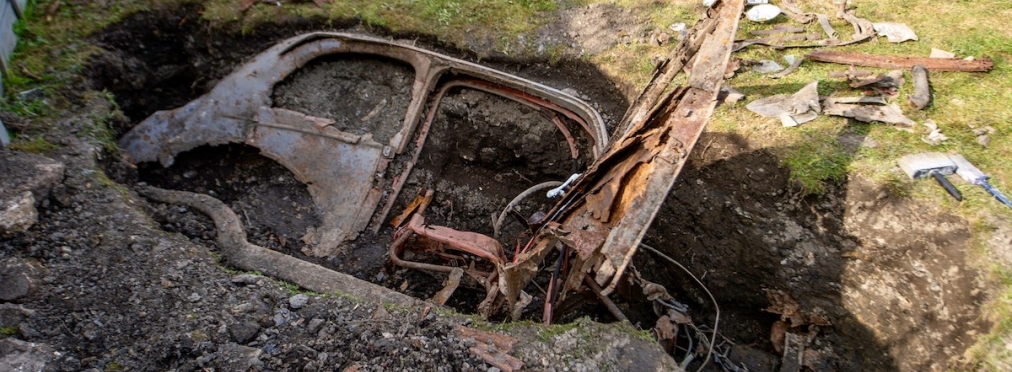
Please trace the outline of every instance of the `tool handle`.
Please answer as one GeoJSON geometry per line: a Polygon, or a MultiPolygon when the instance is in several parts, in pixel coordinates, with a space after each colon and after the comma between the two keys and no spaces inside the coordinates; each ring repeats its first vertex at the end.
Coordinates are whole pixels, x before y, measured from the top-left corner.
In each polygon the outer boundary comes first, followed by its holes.
{"type": "Polygon", "coordinates": [[[1000,202],[1012,208],[1012,201],[1001,192],[995,188],[986,181],[979,182],[979,184],[1000,202]]]}
{"type": "Polygon", "coordinates": [[[962,195],[944,176],[937,172],[934,171],[930,173],[940,185],[954,198],[958,201],[962,201],[963,198],[962,195]]]}

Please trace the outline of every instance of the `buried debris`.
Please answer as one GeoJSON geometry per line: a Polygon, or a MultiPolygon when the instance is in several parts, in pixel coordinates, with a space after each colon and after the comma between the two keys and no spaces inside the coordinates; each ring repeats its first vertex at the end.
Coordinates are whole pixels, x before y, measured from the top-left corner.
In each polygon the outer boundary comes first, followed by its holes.
{"type": "MultiPolygon", "coordinates": [[[[589,300],[602,303],[619,321],[627,318],[609,297],[620,293],[616,288],[640,288],[658,313],[678,322],[686,321],[685,306],[677,303],[662,286],[641,279],[630,262],[713,112],[725,76],[744,0],[717,1],[653,73],[652,79],[618,124],[614,137],[610,137],[599,114],[587,104],[563,92],[501,72],[406,45],[351,34],[311,33],[282,41],[225,77],[209,93],[175,110],[156,112],[124,136],[118,143],[130,162],[157,162],[170,166],[180,153],[200,146],[239,143],[254,147],[289,170],[307,186],[314,203],[323,214],[322,222],[306,233],[304,254],[328,259],[368,234],[386,248],[387,258],[395,266],[432,273],[446,284],[430,301],[443,305],[463,286],[485,290],[477,311],[486,318],[505,315],[518,320],[534,302],[535,276],[551,277],[543,290],[542,320],[549,323],[589,300]],[[427,211],[434,198],[427,179],[411,177],[434,126],[440,100],[452,89],[472,89],[507,99],[537,111],[542,124],[557,133],[573,159],[573,177],[565,183],[543,182],[528,189],[493,217],[493,235],[434,219],[438,211],[427,211]],[[334,121],[277,106],[272,97],[273,87],[316,58],[342,54],[368,55],[399,60],[415,69],[410,103],[391,136],[347,132],[334,121]],[[514,207],[526,197],[553,187],[560,196],[548,212],[522,216],[514,207]],[[409,181],[427,190],[399,204],[398,195],[409,181]],[[515,217],[526,229],[502,231],[506,216],[515,217]],[[683,86],[670,86],[676,76],[689,65],[692,72],[683,86]],[[406,206],[391,222],[387,217],[395,204],[406,206]]],[[[192,206],[211,216],[219,230],[218,239],[227,263],[281,278],[319,292],[341,291],[353,279],[302,260],[248,243],[236,213],[212,196],[142,187],[139,193],[155,201],[192,206]]],[[[480,341],[472,352],[503,371],[523,368],[494,341],[480,341]]],[[[717,324],[709,341],[692,354],[711,359],[717,324]]],[[[386,108],[386,103],[364,109],[369,119],[386,108]]]]}

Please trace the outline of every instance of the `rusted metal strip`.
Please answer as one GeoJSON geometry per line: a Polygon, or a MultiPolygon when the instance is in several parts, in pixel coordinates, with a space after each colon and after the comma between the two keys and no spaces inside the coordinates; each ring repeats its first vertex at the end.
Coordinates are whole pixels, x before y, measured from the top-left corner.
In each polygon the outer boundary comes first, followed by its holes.
{"type": "Polygon", "coordinates": [[[805,55],[810,60],[856,66],[861,66],[883,68],[910,69],[919,64],[928,70],[935,71],[986,72],[990,71],[994,65],[993,61],[986,57],[974,60],[967,60],[955,58],[938,58],[895,56],[886,56],[852,52],[846,52],[823,50],[817,50],[805,55]]]}

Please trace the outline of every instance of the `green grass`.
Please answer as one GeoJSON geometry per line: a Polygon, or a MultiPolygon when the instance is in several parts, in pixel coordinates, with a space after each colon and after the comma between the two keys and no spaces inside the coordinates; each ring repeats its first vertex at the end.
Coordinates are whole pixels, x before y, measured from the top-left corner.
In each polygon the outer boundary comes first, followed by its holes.
{"type": "Polygon", "coordinates": [[[9,147],[12,150],[38,154],[43,154],[59,148],[59,146],[49,141],[41,135],[37,135],[29,138],[23,138],[19,137],[14,139],[9,147]]]}
{"type": "Polygon", "coordinates": [[[5,327],[0,327],[0,335],[5,336],[12,336],[17,334],[20,330],[18,326],[3,326],[5,327]]]}
{"type": "Polygon", "coordinates": [[[543,0],[396,0],[380,2],[368,0],[333,1],[321,8],[311,3],[285,3],[280,7],[264,3],[255,4],[245,12],[239,12],[241,0],[211,0],[204,3],[203,18],[219,25],[237,25],[244,31],[251,31],[261,24],[297,17],[317,17],[335,20],[357,20],[366,27],[379,28],[393,33],[430,35],[445,43],[464,47],[469,44],[492,45],[501,52],[527,50],[528,46],[520,45],[517,36],[527,34],[549,21],[548,14],[567,1],[543,0]]]}
{"type": "Polygon", "coordinates": [[[45,12],[55,0],[30,1],[24,18],[16,23],[14,29],[19,38],[19,42],[12,56],[11,70],[5,81],[9,101],[14,100],[15,93],[38,87],[42,87],[47,94],[55,88],[63,87],[80,72],[87,59],[97,48],[80,40],[97,30],[117,22],[125,15],[150,6],[150,2],[135,0],[124,0],[113,2],[104,8],[96,2],[62,2],[52,20],[47,22],[45,12]]]}

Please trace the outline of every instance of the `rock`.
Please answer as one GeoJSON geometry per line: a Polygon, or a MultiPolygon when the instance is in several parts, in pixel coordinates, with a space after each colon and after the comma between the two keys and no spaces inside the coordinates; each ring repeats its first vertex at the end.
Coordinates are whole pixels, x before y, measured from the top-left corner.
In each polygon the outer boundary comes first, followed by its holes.
{"type": "Polygon", "coordinates": [[[17,326],[26,319],[35,316],[36,312],[18,304],[4,303],[0,305],[0,327],[10,327],[17,326]]]}
{"type": "Polygon", "coordinates": [[[14,301],[26,296],[34,291],[41,282],[41,278],[45,276],[46,270],[41,264],[34,260],[28,260],[16,258],[10,258],[0,262],[0,283],[4,283],[0,287],[0,301],[14,301]]]}
{"type": "Polygon", "coordinates": [[[58,370],[57,360],[61,354],[51,347],[45,344],[33,343],[23,341],[10,338],[0,339],[0,371],[54,371],[58,370]]]}
{"type": "Polygon", "coordinates": [[[751,371],[776,371],[780,361],[777,356],[767,352],[744,345],[733,345],[727,358],[736,365],[741,365],[747,368],[751,371]]]}
{"type": "Polygon", "coordinates": [[[221,366],[220,370],[229,371],[227,370],[235,371],[262,370],[259,358],[262,352],[260,349],[245,346],[232,343],[229,343],[220,350],[217,357],[217,363],[221,366]]]}
{"type": "Polygon", "coordinates": [[[38,213],[34,205],[35,201],[33,194],[29,191],[24,191],[20,194],[6,199],[0,199],[0,236],[9,236],[15,233],[26,231],[38,221],[38,213]]]}
{"type": "Polygon", "coordinates": [[[0,151],[0,176],[0,199],[19,194],[25,191],[31,191],[36,200],[43,200],[53,186],[63,179],[66,166],[64,164],[43,156],[26,153],[7,151],[0,151]]]}
{"type": "Polygon", "coordinates": [[[989,146],[989,145],[991,141],[990,137],[988,135],[984,134],[977,137],[976,140],[977,143],[982,146],[985,147],[989,146]]]}
{"type": "Polygon", "coordinates": [[[249,285],[256,284],[264,278],[261,276],[250,274],[239,274],[231,278],[231,282],[236,284],[240,284],[249,285]]]}
{"type": "Polygon", "coordinates": [[[255,339],[260,330],[260,327],[258,323],[245,321],[246,322],[239,322],[228,325],[228,331],[233,341],[240,344],[245,344],[255,339]]]}
{"type": "Polygon", "coordinates": [[[722,87],[718,94],[718,105],[724,103],[732,104],[738,102],[746,96],[744,94],[731,87],[722,87]]]}
{"type": "Polygon", "coordinates": [[[315,319],[310,320],[308,324],[307,329],[310,334],[316,334],[317,332],[324,323],[325,322],[323,319],[317,318],[313,318],[315,319]]]}
{"type": "Polygon", "coordinates": [[[308,295],[304,294],[298,294],[293,296],[288,299],[289,306],[293,309],[298,309],[302,307],[307,303],[309,299],[308,295]]]}

